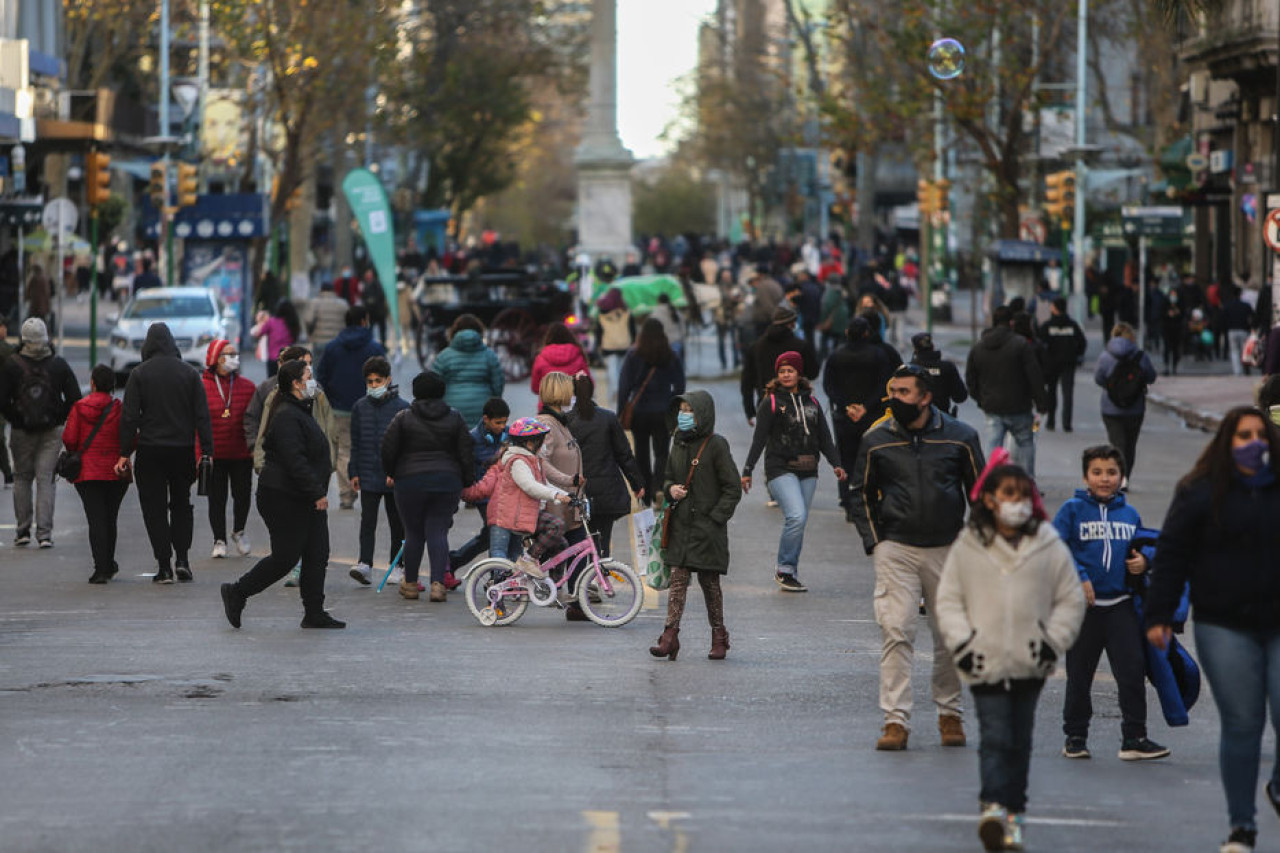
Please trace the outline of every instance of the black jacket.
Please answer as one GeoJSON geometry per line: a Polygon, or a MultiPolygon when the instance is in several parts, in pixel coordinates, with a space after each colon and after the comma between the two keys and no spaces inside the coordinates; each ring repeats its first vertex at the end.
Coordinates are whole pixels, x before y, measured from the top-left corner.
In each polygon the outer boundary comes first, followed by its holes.
{"type": "Polygon", "coordinates": [[[192,447],[198,435],[201,447],[212,448],[213,444],[207,397],[199,371],[182,361],[170,330],[165,323],[155,323],[149,327],[141,352],[142,363],[131,372],[125,388],[119,431],[121,452],[127,454],[137,445],[163,447],[192,447]]]}
{"type": "Polygon", "coordinates": [[[777,358],[785,352],[794,351],[801,354],[804,368],[801,374],[812,381],[818,377],[820,366],[812,344],[799,338],[791,328],[783,325],[771,325],[744,355],[740,386],[744,411],[748,419],[755,417],[758,400],[765,387],[775,376],[774,366],[777,358]]]}
{"type": "Polygon", "coordinates": [[[823,390],[830,402],[834,418],[844,417],[844,407],[856,403],[866,407],[869,414],[875,413],[871,420],[875,420],[882,411],[887,384],[897,366],[882,348],[871,340],[859,340],[849,342],[835,350],[827,359],[823,373],[823,390]]]}
{"type": "Polygon", "coordinates": [[[291,394],[276,397],[280,402],[272,414],[263,438],[265,457],[264,466],[259,476],[259,487],[287,493],[313,503],[327,495],[329,477],[332,470],[328,439],[312,415],[312,400],[299,400],[291,394]]]}
{"type": "Polygon", "coordinates": [[[665,413],[670,401],[674,396],[684,393],[686,386],[686,376],[683,364],[673,353],[670,361],[665,365],[654,366],[645,361],[633,347],[626,354],[619,369],[617,405],[617,411],[622,411],[630,400],[638,394],[634,412],[665,413]],[[654,373],[646,384],[651,368],[654,373]],[[641,386],[645,389],[640,393],[641,386]]]}
{"type": "Polygon", "coordinates": [[[790,464],[801,455],[824,456],[834,468],[840,465],[839,455],[821,407],[810,391],[792,394],[779,390],[765,393],[756,414],[756,422],[752,443],[742,472],[743,476],[749,476],[763,451],[765,459],[765,475],[768,481],[789,472],[803,476],[817,476],[817,466],[807,471],[795,470],[790,464]]]}
{"type": "Polygon", "coordinates": [[[413,401],[409,408],[401,411],[393,418],[382,439],[381,452],[383,469],[395,480],[423,474],[445,475],[445,479],[457,479],[461,488],[471,485],[475,479],[473,439],[461,415],[439,399],[413,401]]]}
{"type": "Polygon", "coordinates": [[[586,482],[585,491],[592,504],[592,511],[603,516],[624,516],[630,511],[631,499],[627,489],[628,482],[634,492],[645,485],[626,435],[613,411],[597,407],[589,420],[582,418],[574,410],[569,413],[568,426],[579,447],[582,461],[582,474],[586,482]]]}
{"type": "Polygon", "coordinates": [[[15,429],[25,429],[25,423],[13,402],[23,379],[23,367],[18,361],[19,357],[25,362],[47,372],[50,382],[59,392],[60,399],[56,416],[56,424],[64,424],[74,403],[81,398],[81,391],[73,371],[62,357],[55,355],[46,355],[42,358],[32,358],[22,353],[25,347],[20,348],[0,361],[0,410],[15,429]]]}
{"type": "Polygon", "coordinates": [[[965,377],[970,392],[983,412],[990,415],[1016,415],[1031,413],[1033,406],[1039,411],[1045,411],[1047,407],[1044,379],[1040,364],[1029,342],[1006,325],[987,329],[969,354],[965,377]]]}
{"type": "Polygon", "coordinates": [[[851,477],[850,508],[868,554],[879,542],[887,540],[918,547],[940,547],[950,545],[963,527],[969,492],[985,464],[978,436],[971,427],[934,409],[928,425],[919,432],[910,432],[890,417],[868,431],[863,438],[851,477]]]}
{"type": "Polygon", "coordinates": [[[1145,615],[1147,625],[1171,624],[1186,582],[1190,582],[1190,597],[1194,620],[1244,631],[1274,631],[1280,628],[1280,524],[1280,482],[1252,488],[1237,478],[1227,493],[1216,519],[1211,509],[1211,484],[1203,479],[1177,491],[1170,506],[1157,545],[1145,615]]]}
{"type": "Polygon", "coordinates": [[[940,350],[931,350],[914,354],[912,363],[924,368],[931,375],[931,381],[933,404],[946,414],[955,415],[956,407],[968,399],[969,392],[955,364],[942,358],[940,350]]]}
{"type": "Polygon", "coordinates": [[[1039,329],[1039,337],[1046,347],[1047,353],[1047,369],[1056,373],[1074,369],[1084,358],[1087,347],[1087,339],[1081,327],[1067,314],[1053,314],[1039,329]]]}

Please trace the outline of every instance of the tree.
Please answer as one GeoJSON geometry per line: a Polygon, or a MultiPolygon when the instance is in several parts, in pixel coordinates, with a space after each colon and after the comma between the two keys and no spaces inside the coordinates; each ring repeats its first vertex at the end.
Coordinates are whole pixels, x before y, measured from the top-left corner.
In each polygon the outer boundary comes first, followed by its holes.
{"type": "Polygon", "coordinates": [[[118,0],[109,4],[96,0],[63,0],[66,42],[67,82],[70,89],[90,90],[108,86],[118,89],[127,81],[138,82],[137,60],[147,50],[153,27],[158,18],[158,4],[152,0],[118,0]]]}
{"type": "Polygon", "coordinates": [[[651,180],[636,180],[633,186],[633,229],[638,234],[713,234],[716,228],[715,189],[687,165],[677,161],[670,163],[651,180]]]}

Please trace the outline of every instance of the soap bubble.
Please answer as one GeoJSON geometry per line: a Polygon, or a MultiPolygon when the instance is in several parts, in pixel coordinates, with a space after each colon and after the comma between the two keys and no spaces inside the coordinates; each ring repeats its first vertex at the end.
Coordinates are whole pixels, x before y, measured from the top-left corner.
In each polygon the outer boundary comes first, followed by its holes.
{"type": "Polygon", "coordinates": [[[951,38],[944,38],[936,41],[930,46],[927,56],[928,67],[931,74],[938,79],[945,80],[953,79],[959,76],[965,68],[965,49],[959,41],[951,38]]]}

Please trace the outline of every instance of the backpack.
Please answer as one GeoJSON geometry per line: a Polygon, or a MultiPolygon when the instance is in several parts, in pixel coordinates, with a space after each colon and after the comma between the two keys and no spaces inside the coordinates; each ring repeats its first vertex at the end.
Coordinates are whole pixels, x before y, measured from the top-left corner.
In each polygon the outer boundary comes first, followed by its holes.
{"type": "Polygon", "coordinates": [[[1106,382],[1105,387],[1106,394],[1113,404],[1120,408],[1129,408],[1141,400],[1146,391],[1147,383],[1143,375],[1141,350],[1134,350],[1133,352],[1117,360],[1116,364],[1106,382]]]}
{"type": "Polygon", "coordinates": [[[21,376],[13,402],[14,408],[21,419],[23,428],[30,431],[40,431],[56,426],[61,406],[59,393],[48,371],[42,365],[34,363],[23,357],[16,357],[12,360],[17,363],[21,371],[21,376]]]}

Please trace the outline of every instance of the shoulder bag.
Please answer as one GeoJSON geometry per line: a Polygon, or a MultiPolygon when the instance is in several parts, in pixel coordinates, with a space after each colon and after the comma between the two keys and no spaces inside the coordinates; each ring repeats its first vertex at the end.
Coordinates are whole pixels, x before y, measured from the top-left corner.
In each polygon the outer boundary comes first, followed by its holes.
{"type": "Polygon", "coordinates": [[[635,407],[656,372],[656,365],[650,368],[644,380],[637,390],[629,399],[618,416],[618,420],[624,430],[631,430],[635,407]]]}
{"type": "Polygon", "coordinates": [[[90,433],[78,450],[70,451],[64,448],[60,452],[55,465],[55,474],[70,482],[74,482],[81,475],[83,454],[87,451],[98,432],[117,403],[113,401],[106,406],[90,433]]]}

